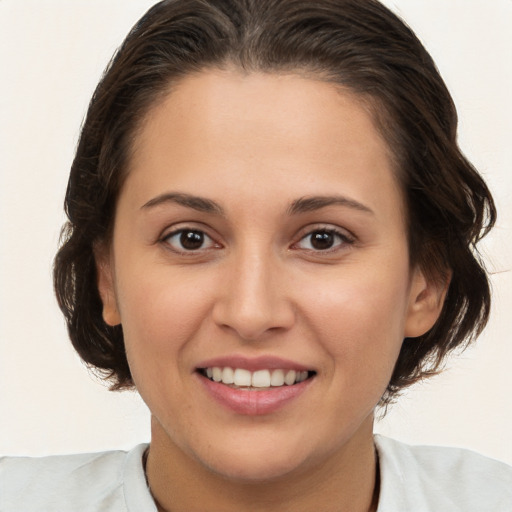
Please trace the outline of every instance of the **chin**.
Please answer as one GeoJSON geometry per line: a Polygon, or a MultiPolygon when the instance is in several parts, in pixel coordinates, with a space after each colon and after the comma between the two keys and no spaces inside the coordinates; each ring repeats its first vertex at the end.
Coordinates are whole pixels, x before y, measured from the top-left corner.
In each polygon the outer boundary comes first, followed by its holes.
{"type": "Polygon", "coordinates": [[[297,475],[308,469],[314,462],[311,458],[311,454],[323,450],[317,446],[311,446],[312,440],[308,443],[303,440],[298,440],[290,433],[286,436],[276,436],[276,432],[270,432],[266,431],[266,435],[262,432],[258,435],[251,435],[247,432],[239,436],[233,435],[225,444],[221,442],[211,443],[207,454],[202,450],[196,451],[195,456],[207,469],[218,475],[231,480],[249,483],[255,483],[282,479],[292,474],[297,475]]]}
{"type": "Polygon", "coordinates": [[[209,462],[207,466],[209,470],[224,478],[238,482],[242,482],[247,484],[273,481],[277,481],[287,476],[300,470],[303,465],[304,461],[294,460],[294,458],[270,456],[260,452],[252,454],[247,456],[239,454],[219,455],[218,461],[209,462]]]}

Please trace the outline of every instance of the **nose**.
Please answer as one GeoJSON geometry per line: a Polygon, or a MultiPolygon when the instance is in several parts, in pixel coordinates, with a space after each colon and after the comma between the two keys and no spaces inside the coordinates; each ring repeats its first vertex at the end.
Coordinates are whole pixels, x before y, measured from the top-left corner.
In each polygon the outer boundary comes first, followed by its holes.
{"type": "Polygon", "coordinates": [[[213,318],[216,324],[225,329],[233,330],[240,338],[249,341],[261,339],[270,332],[284,331],[290,328],[295,322],[295,309],[292,301],[288,294],[287,277],[279,258],[256,250],[248,251],[232,257],[227,265],[223,277],[222,289],[213,308],[213,318]]]}

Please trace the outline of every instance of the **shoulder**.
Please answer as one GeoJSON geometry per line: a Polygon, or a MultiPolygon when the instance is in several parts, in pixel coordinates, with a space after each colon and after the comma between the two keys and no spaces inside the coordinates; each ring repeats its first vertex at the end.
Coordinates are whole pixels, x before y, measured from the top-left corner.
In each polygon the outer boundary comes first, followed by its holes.
{"type": "Polygon", "coordinates": [[[412,446],[381,436],[375,436],[381,469],[381,507],[378,512],[396,511],[451,511],[478,512],[485,510],[496,512],[512,511],[512,467],[503,463],[464,449],[429,446],[412,446]]]}
{"type": "Polygon", "coordinates": [[[147,445],[140,445],[129,452],[115,451],[85,454],[54,456],[34,458],[28,457],[5,457],[0,459],[0,508],[1,512],[36,511],[51,511],[78,510],[86,512],[107,511],[125,511],[130,510],[128,503],[133,500],[127,499],[127,493],[136,493],[135,500],[140,499],[140,494],[146,494],[150,497],[146,487],[142,465],[142,455],[147,445]]]}

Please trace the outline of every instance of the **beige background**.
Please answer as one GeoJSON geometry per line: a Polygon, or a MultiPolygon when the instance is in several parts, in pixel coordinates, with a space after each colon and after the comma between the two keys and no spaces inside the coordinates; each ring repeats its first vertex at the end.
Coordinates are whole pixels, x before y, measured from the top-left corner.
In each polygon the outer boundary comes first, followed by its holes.
{"type": "MultiPolygon", "coordinates": [[[[63,218],[62,205],[68,171],[85,107],[106,63],[131,26],[153,2],[149,0],[0,0],[0,447],[0,454],[43,454],[125,448],[149,439],[148,412],[135,393],[110,393],[89,374],[73,352],[52,293],[51,264],[63,218]]],[[[496,230],[484,246],[491,270],[495,301],[492,321],[476,346],[450,363],[450,371],[407,392],[378,425],[376,430],[413,443],[445,444],[469,447],[512,464],[512,370],[512,272],[512,103],[510,99],[512,88],[512,0],[386,0],[386,4],[402,15],[418,34],[433,55],[454,96],[461,117],[460,141],[463,149],[488,179],[498,204],[500,216],[496,230]]]]}

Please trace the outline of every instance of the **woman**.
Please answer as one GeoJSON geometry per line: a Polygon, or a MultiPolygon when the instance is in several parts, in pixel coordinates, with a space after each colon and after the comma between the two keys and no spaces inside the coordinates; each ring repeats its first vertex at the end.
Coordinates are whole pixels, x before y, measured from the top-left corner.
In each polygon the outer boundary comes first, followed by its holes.
{"type": "Polygon", "coordinates": [[[476,336],[486,323],[490,304],[487,276],[474,253],[474,246],[493,225],[496,213],[488,188],[456,146],[456,109],[431,59],[412,32],[377,1],[352,1],[191,0],[159,2],[131,31],[92,98],[71,172],[65,204],[69,219],[55,264],[55,288],[75,347],[86,363],[103,371],[115,390],[135,386],[152,412],[152,442],[130,451],[24,461],[4,459],[5,510],[170,510],[174,511],[285,510],[407,511],[412,510],[508,510],[512,503],[512,472],[507,466],[461,450],[412,448],[372,434],[375,407],[387,404],[405,387],[438,371],[447,354],[476,336]]]}

